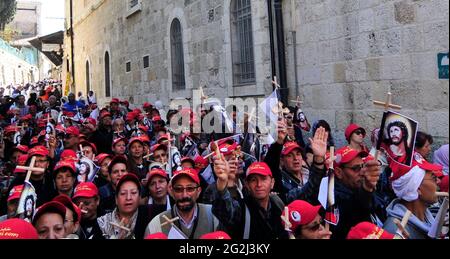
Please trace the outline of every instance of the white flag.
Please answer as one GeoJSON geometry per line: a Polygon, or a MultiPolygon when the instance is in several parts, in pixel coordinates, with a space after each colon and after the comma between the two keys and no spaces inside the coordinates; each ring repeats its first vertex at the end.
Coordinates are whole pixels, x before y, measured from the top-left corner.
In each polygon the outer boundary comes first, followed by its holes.
{"type": "Polygon", "coordinates": [[[259,107],[263,112],[270,120],[272,122],[276,124],[278,123],[278,113],[274,113],[273,110],[274,107],[278,107],[279,102],[278,98],[277,91],[274,91],[271,95],[262,102],[259,107]]]}
{"type": "Polygon", "coordinates": [[[179,240],[188,239],[177,227],[173,225],[168,234],[168,239],[172,239],[179,240]]]}

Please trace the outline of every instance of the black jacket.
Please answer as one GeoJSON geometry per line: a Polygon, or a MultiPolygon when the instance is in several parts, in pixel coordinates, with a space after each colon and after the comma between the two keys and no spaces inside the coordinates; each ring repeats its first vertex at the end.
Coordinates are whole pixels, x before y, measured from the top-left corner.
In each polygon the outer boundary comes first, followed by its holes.
{"type": "Polygon", "coordinates": [[[113,154],[112,150],[113,136],[113,130],[109,131],[106,129],[102,127],[101,127],[95,131],[90,139],[90,141],[96,145],[98,154],[105,153],[109,154],[113,154]]]}
{"type": "Polygon", "coordinates": [[[331,226],[331,231],[333,232],[332,239],[345,239],[350,229],[359,223],[364,222],[371,222],[375,224],[377,223],[375,219],[378,217],[382,223],[384,221],[386,212],[382,202],[379,201],[375,193],[371,193],[362,188],[355,189],[353,190],[349,188],[337,179],[335,185],[335,202],[339,212],[339,220],[337,226],[331,226]]]}

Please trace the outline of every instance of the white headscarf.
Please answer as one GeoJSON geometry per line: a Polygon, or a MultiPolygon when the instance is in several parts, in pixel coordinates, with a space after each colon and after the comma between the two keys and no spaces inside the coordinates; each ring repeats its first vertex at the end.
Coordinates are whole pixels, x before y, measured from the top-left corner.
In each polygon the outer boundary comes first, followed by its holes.
{"type": "Polygon", "coordinates": [[[398,179],[392,182],[392,187],[397,197],[406,201],[410,202],[418,199],[419,195],[418,190],[425,176],[426,172],[418,166],[416,166],[407,173],[398,179]]]}

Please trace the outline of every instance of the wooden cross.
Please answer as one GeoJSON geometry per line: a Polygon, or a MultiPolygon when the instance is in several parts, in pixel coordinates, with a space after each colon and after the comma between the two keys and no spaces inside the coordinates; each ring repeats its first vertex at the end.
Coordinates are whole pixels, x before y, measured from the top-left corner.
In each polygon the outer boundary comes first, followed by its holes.
{"type": "Polygon", "coordinates": [[[275,87],[277,91],[279,89],[282,87],[278,84],[277,79],[277,78],[275,75],[273,81],[272,79],[272,83],[275,87]]]}
{"type": "Polygon", "coordinates": [[[291,102],[295,103],[297,107],[299,107],[300,109],[301,105],[302,103],[303,105],[303,101],[301,101],[300,96],[297,96],[297,100],[291,100],[291,102]]]}
{"type": "Polygon", "coordinates": [[[117,227],[128,232],[132,232],[130,231],[132,230],[122,225],[123,224],[123,220],[125,219],[122,219],[120,223],[121,224],[117,224],[113,222],[110,222],[108,221],[109,224],[113,226],[117,227]]]}
{"type": "Polygon", "coordinates": [[[40,172],[45,173],[45,169],[41,168],[39,168],[35,167],[35,164],[36,156],[32,156],[32,158],[28,167],[24,166],[17,166],[16,169],[26,170],[27,171],[27,175],[25,181],[29,181],[32,172],[40,172]]]}
{"type": "Polygon", "coordinates": [[[199,88],[200,94],[200,98],[202,102],[203,103],[206,99],[210,98],[204,94],[203,87],[201,87],[199,88]]]}
{"type": "Polygon", "coordinates": [[[330,154],[329,158],[330,162],[331,163],[329,167],[330,169],[334,169],[334,162],[336,159],[335,154],[334,156],[335,151],[335,147],[333,146],[331,147],[330,148],[330,154]]]}
{"type": "Polygon", "coordinates": [[[173,226],[175,221],[179,220],[180,218],[181,217],[176,217],[172,219],[170,219],[165,215],[162,216],[165,221],[165,222],[161,224],[161,228],[162,227],[166,225],[169,224],[173,226]]]}
{"type": "Polygon", "coordinates": [[[258,120],[259,118],[259,117],[255,115],[256,111],[256,110],[257,109],[253,108],[250,114],[246,113],[244,114],[248,115],[248,119],[247,120],[248,122],[252,122],[253,118],[254,119],[258,120]]]}
{"type": "Polygon", "coordinates": [[[405,228],[412,214],[412,212],[408,210],[407,210],[404,215],[401,222],[398,221],[398,219],[395,219],[394,222],[398,227],[396,234],[394,239],[398,239],[403,237],[402,233],[404,233],[408,234],[408,233],[405,228]]]}
{"type": "Polygon", "coordinates": [[[291,239],[295,239],[294,235],[293,234],[291,229],[292,225],[290,221],[289,220],[289,211],[288,207],[285,207],[284,212],[285,213],[281,215],[281,219],[284,223],[285,227],[285,232],[286,230],[289,234],[289,238],[291,239]]]}
{"type": "MultiPolygon", "coordinates": [[[[335,177],[333,172],[328,176],[329,177],[328,186],[328,193],[327,202],[328,202],[327,206],[329,207],[334,206],[334,197],[331,196],[334,194],[335,177]]],[[[332,170],[334,170],[334,161],[336,160],[335,153],[335,147],[333,146],[331,147],[330,148],[330,154],[329,158],[330,164],[329,168],[332,170]]],[[[325,228],[328,232],[330,227],[328,222],[325,222],[325,228]]]]}
{"type": "Polygon", "coordinates": [[[375,105],[382,106],[384,107],[386,111],[390,109],[388,108],[398,109],[402,109],[402,106],[397,105],[393,104],[392,103],[392,93],[388,91],[387,98],[386,102],[384,102],[373,100],[373,104],[375,105]]]}

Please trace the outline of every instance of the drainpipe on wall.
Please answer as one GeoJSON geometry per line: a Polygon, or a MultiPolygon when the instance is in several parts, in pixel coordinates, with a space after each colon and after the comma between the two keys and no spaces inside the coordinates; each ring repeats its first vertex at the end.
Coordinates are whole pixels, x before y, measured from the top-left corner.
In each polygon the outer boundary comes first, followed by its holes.
{"type": "Polygon", "coordinates": [[[267,0],[268,15],[269,23],[270,44],[271,60],[271,76],[270,80],[271,80],[277,75],[276,66],[275,46],[274,39],[274,32],[273,19],[273,15],[272,0],[267,0]]]}
{"type": "Polygon", "coordinates": [[[285,105],[289,104],[288,102],[289,90],[287,86],[286,59],[285,52],[285,42],[283,26],[282,0],[274,0],[276,26],[278,53],[279,80],[281,88],[280,90],[281,100],[285,105]]]}
{"type": "Polygon", "coordinates": [[[75,92],[75,71],[74,52],[74,37],[73,18],[73,0],[70,0],[70,28],[71,46],[71,62],[72,70],[71,68],[72,76],[72,81],[71,92],[75,92]]]}
{"type": "Polygon", "coordinates": [[[299,84],[298,73],[297,64],[298,66],[297,57],[297,43],[296,36],[297,32],[296,23],[296,14],[295,1],[297,0],[291,0],[291,4],[292,28],[293,50],[294,60],[293,64],[294,66],[295,86],[295,91],[297,98],[299,95],[299,84]]]}

